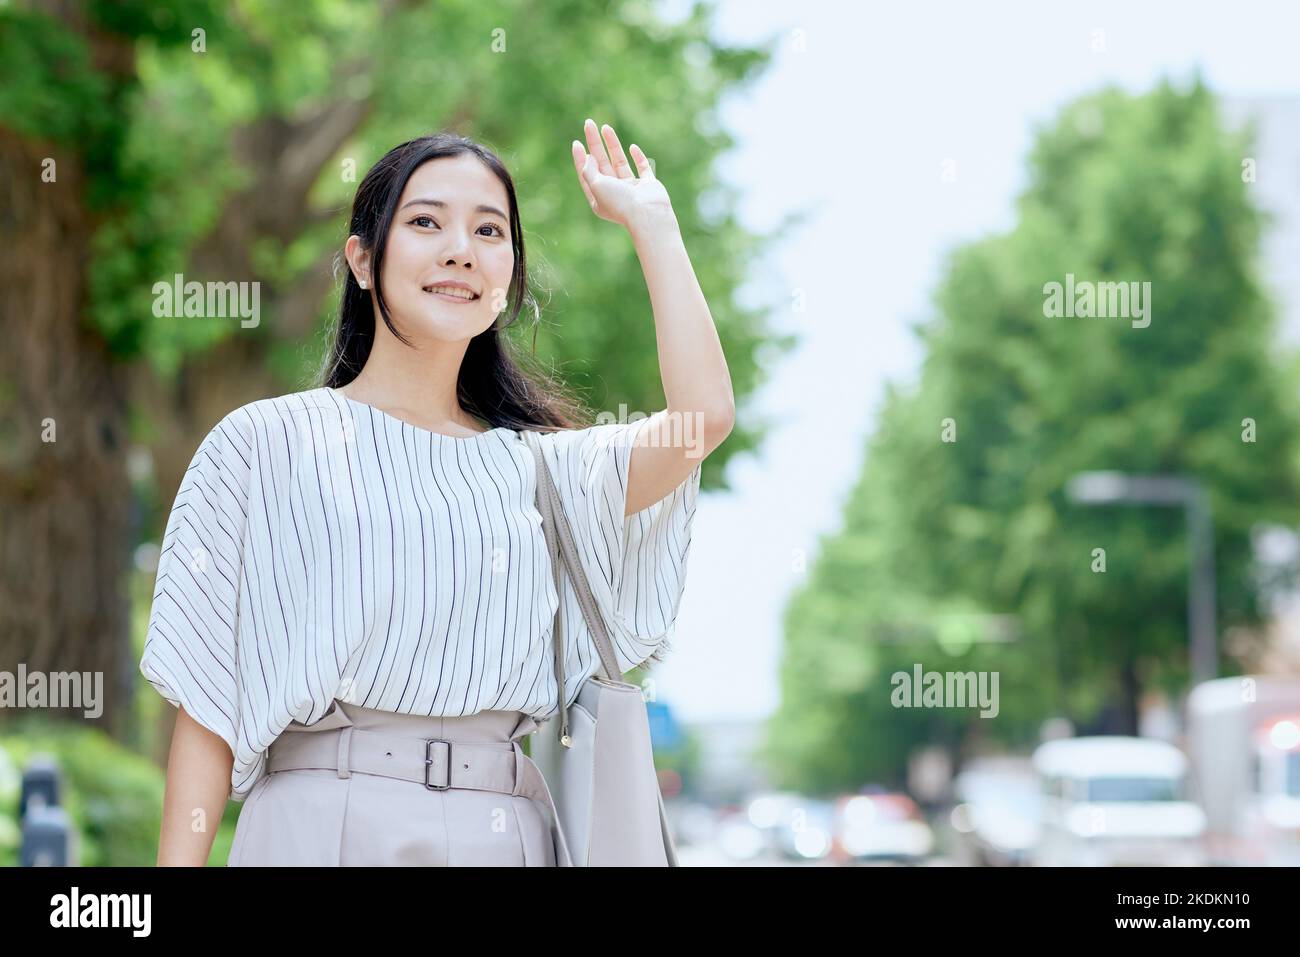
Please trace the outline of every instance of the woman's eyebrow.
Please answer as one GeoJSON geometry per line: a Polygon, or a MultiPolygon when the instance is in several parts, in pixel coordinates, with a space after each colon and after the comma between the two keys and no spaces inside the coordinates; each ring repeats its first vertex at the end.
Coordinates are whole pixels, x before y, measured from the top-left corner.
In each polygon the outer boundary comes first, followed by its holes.
{"type": "MultiPolygon", "coordinates": [[[[448,207],[444,201],[433,199],[421,198],[423,199],[414,199],[402,205],[401,210],[414,205],[430,205],[444,209],[448,207]]],[[[507,216],[497,208],[489,205],[481,204],[475,207],[475,212],[480,212],[495,215],[504,220],[508,220],[507,216]]]]}

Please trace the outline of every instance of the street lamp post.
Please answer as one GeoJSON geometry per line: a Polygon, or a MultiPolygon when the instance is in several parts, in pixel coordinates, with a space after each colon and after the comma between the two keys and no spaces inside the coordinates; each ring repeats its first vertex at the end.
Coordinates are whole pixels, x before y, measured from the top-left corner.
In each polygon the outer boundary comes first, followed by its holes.
{"type": "Polygon", "coordinates": [[[1086,472],[1074,476],[1067,485],[1067,495],[1072,501],[1087,505],[1122,504],[1146,504],[1184,507],[1187,523],[1189,556],[1188,603],[1190,667],[1195,684],[1217,677],[1217,645],[1215,633],[1215,585],[1212,523],[1208,494],[1199,482],[1182,476],[1136,475],[1118,472],[1086,472]]]}

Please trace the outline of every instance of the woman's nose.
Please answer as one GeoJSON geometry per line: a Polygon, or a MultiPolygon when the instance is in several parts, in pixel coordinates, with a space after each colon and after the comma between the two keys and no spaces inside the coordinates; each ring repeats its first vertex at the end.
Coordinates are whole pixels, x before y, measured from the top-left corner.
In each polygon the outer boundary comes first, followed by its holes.
{"type": "Polygon", "coordinates": [[[444,255],[444,263],[454,262],[463,262],[467,265],[473,264],[473,246],[468,236],[462,232],[453,230],[447,233],[447,243],[443,251],[444,255]]]}

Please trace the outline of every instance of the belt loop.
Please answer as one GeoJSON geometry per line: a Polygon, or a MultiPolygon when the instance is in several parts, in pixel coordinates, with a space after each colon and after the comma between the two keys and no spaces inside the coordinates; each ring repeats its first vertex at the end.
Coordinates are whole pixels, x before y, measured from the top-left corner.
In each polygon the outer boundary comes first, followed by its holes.
{"type": "Polygon", "coordinates": [[[537,730],[539,725],[534,717],[526,713],[521,713],[521,717],[510,735],[511,740],[519,739],[537,730]]]}
{"type": "Polygon", "coordinates": [[[525,761],[530,760],[524,753],[521,744],[518,740],[511,741],[514,755],[514,782],[511,794],[517,796],[521,794],[523,784],[525,761]]]}
{"type": "Polygon", "coordinates": [[[350,746],[353,729],[352,725],[340,729],[338,740],[337,765],[339,778],[347,779],[351,777],[350,760],[350,746]]]}

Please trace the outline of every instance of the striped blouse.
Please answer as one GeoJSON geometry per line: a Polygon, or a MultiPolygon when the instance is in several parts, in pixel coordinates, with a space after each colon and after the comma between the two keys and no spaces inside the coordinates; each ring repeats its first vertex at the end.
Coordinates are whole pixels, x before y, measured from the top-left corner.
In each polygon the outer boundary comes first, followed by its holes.
{"type": "MultiPolygon", "coordinates": [[[[140,671],[162,696],[226,741],[234,756],[231,796],[242,802],[265,770],[266,749],[293,720],[313,725],[338,698],[363,707],[407,714],[461,716],[488,709],[521,710],[543,720],[559,713],[551,636],[558,601],[539,513],[535,506],[536,462],[520,434],[505,427],[461,438],[425,430],[326,387],[251,402],[229,413],[205,436],[181,482],[165,528],[140,671]]],[[[668,648],[683,589],[701,466],[661,501],[624,518],[631,443],[643,420],[538,434],[623,672],[668,648]]],[[[569,705],[600,663],[568,575],[564,579],[565,694],[569,705]]]]}

